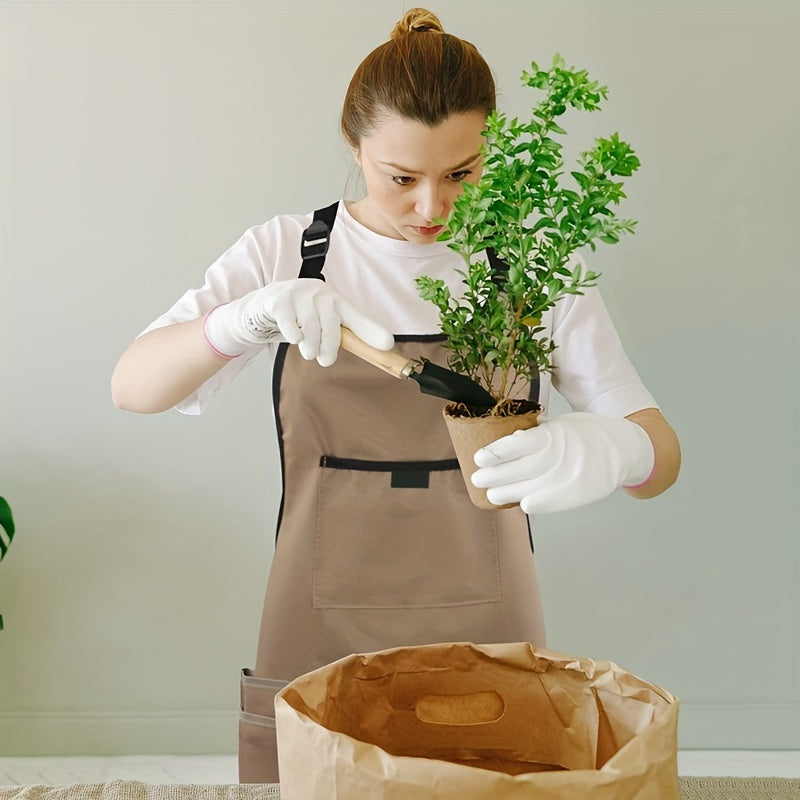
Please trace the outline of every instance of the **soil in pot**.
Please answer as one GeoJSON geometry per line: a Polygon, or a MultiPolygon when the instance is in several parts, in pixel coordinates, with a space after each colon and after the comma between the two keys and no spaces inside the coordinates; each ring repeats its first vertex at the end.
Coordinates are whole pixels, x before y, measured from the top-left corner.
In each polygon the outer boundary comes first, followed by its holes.
{"type": "Polygon", "coordinates": [[[484,409],[475,409],[459,403],[448,404],[443,410],[445,420],[471,501],[479,508],[486,510],[494,510],[515,507],[517,502],[498,506],[491,503],[487,498],[485,489],[479,489],[472,485],[470,478],[477,469],[473,459],[475,452],[498,439],[517,431],[536,427],[542,409],[539,404],[525,400],[506,401],[500,406],[488,412],[484,409]]]}

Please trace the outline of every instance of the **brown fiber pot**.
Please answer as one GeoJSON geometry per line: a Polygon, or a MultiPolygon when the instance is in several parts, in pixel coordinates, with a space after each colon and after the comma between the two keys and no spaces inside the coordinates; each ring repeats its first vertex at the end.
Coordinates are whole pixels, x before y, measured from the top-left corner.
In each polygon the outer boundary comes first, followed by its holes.
{"type": "Polygon", "coordinates": [[[538,425],[538,418],[541,411],[535,411],[522,414],[505,416],[467,417],[452,416],[448,411],[452,406],[448,405],[442,410],[471,501],[480,509],[493,510],[515,507],[518,503],[511,503],[497,506],[488,501],[485,489],[476,488],[470,480],[471,476],[477,469],[473,456],[479,449],[515,431],[529,429],[538,425]]]}

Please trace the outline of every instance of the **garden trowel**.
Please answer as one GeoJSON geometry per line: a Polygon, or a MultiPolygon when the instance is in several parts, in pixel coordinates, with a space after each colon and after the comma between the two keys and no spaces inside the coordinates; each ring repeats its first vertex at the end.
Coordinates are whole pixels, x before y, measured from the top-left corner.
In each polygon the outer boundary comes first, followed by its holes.
{"type": "Polygon", "coordinates": [[[359,338],[349,329],[342,326],[341,347],[357,357],[399,379],[412,379],[418,383],[421,392],[470,406],[487,407],[494,406],[496,402],[492,395],[472,379],[435,364],[425,359],[411,360],[400,354],[393,351],[383,351],[372,347],[359,338]]]}

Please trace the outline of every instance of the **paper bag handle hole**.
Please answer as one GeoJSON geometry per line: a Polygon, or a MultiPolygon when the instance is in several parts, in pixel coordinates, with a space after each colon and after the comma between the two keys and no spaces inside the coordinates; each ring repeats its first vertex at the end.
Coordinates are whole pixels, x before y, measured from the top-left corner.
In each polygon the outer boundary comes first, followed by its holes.
{"type": "Polygon", "coordinates": [[[446,725],[475,725],[498,721],[502,717],[505,710],[505,701],[496,691],[490,690],[457,695],[427,695],[416,702],[414,710],[417,717],[421,722],[446,725]]]}

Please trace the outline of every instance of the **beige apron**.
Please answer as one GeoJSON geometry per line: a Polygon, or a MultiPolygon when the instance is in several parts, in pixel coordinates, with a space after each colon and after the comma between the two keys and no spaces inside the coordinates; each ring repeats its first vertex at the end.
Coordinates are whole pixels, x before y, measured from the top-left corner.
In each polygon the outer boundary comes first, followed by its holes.
{"type": "MultiPolygon", "coordinates": [[[[479,510],[470,503],[441,414],[444,400],[421,393],[415,382],[397,380],[342,350],[333,366],[325,368],[301,358],[298,348],[280,344],[273,372],[273,396],[282,464],[283,494],[274,555],[267,588],[255,669],[242,671],[239,762],[240,782],[278,782],[273,703],[274,694],[292,678],[350,654],[400,646],[452,641],[483,643],[527,641],[542,647],[546,642],[528,520],[518,507],[497,512],[479,510]]],[[[447,364],[440,336],[397,336],[396,350],[411,358],[424,356],[439,364],[447,364]]]]}

